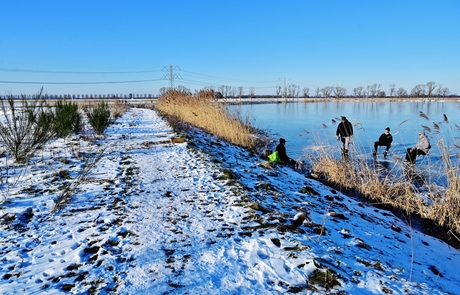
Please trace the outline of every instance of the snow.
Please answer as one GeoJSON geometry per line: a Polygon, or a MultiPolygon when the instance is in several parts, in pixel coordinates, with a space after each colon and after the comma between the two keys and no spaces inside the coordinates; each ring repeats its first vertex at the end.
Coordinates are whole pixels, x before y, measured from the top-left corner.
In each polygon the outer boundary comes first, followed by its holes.
{"type": "Polygon", "coordinates": [[[105,138],[77,137],[54,141],[38,153],[29,166],[12,168],[10,158],[1,157],[1,197],[7,201],[0,205],[0,294],[9,294],[270,294],[299,293],[304,294],[392,294],[460,294],[459,251],[439,240],[416,231],[389,212],[358,201],[284,166],[267,166],[262,159],[246,150],[223,142],[198,130],[190,129],[186,143],[170,143],[169,138],[176,136],[164,120],[153,110],[132,108],[107,129],[105,138]],[[315,270],[332,273],[338,284],[312,283],[315,270]],[[52,212],[55,202],[66,186],[72,187],[72,196],[60,210],[52,212]],[[76,181],[85,164],[102,152],[103,156],[80,184],[76,181]],[[233,178],[224,177],[223,169],[231,170],[233,178]],[[294,222],[302,217],[306,219],[300,224],[294,222]]]}

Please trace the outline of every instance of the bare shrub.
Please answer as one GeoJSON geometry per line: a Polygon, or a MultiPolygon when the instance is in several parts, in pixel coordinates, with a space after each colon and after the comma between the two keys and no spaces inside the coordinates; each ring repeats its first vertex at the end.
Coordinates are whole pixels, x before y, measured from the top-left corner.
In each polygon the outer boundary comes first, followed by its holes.
{"type": "Polygon", "coordinates": [[[29,157],[38,149],[42,148],[46,142],[55,136],[54,127],[54,114],[45,101],[43,94],[43,89],[31,100],[28,100],[24,94],[20,101],[16,101],[12,95],[9,95],[6,100],[0,100],[0,105],[3,117],[3,120],[0,120],[0,137],[7,152],[11,154],[17,162],[26,162],[29,157]]]}
{"type": "Polygon", "coordinates": [[[10,196],[11,190],[18,187],[20,182],[25,176],[28,168],[24,165],[13,165],[15,164],[8,161],[8,157],[5,156],[3,164],[0,168],[0,195],[1,193],[0,204],[1,204],[7,201],[9,196],[10,196]]]}
{"type": "Polygon", "coordinates": [[[83,169],[79,172],[77,177],[66,185],[61,193],[57,198],[53,207],[50,213],[53,213],[60,210],[68,204],[72,198],[78,191],[79,187],[84,184],[87,179],[89,174],[99,161],[103,158],[106,153],[106,149],[101,149],[100,151],[96,152],[93,156],[85,157],[85,161],[83,167],[83,169]]]}

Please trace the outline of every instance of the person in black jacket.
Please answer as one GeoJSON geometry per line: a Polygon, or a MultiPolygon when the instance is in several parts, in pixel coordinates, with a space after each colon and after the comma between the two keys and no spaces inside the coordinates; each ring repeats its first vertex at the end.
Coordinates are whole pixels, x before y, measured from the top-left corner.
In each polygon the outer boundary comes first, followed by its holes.
{"type": "Polygon", "coordinates": [[[336,131],[336,136],[337,140],[341,139],[342,143],[342,150],[345,155],[347,155],[350,141],[352,139],[353,135],[353,127],[351,123],[352,122],[349,122],[345,116],[342,116],[342,120],[339,124],[336,131]]]}
{"type": "Polygon", "coordinates": [[[280,143],[277,145],[276,150],[278,153],[279,158],[283,163],[294,164],[294,160],[291,158],[287,156],[286,151],[285,145],[286,141],[284,138],[280,138],[280,143]]]}
{"type": "Polygon", "coordinates": [[[384,157],[386,157],[389,150],[390,149],[393,138],[390,132],[390,128],[388,127],[386,127],[384,132],[374,144],[374,148],[373,155],[374,156],[377,154],[378,146],[385,146],[386,148],[385,152],[384,153],[384,157]]]}

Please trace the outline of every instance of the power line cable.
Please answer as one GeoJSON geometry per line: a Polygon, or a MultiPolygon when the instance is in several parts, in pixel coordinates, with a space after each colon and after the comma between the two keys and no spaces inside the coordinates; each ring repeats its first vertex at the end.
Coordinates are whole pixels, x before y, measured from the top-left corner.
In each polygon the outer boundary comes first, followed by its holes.
{"type": "MultiPolygon", "coordinates": [[[[12,81],[0,80],[0,84],[24,84],[59,85],[76,85],[119,84],[151,82],[156,81],[164,80],[165,78],[170,80],[170,88],[174,88],[174,79],[181,79],[185,82],[201,86],[219,87],[222,84],[204,82],[188,79],[182,79],[181,75],[173,72],[174,69],[180,69],[175,65],[164,66],[163,70],[151,70],[129,71],[64,71],[42,70],[22,69],[4,68],[0,68],[0,71],[9,72],[35,73],[74,74],[134,74],[160,72],[163,71],[169,67],[169,73],[165,75],[160,79],[142,79],[136,80],[114,81],[105,81],[83,82],[78,81],[76,82],[66,82],[44,81],[12,81]]],[[[228,81],[235,81],[249,83],[272,83],[275,81],[252,81],[222,78],[210,75],[202,74],[190,71],[182,71],[191,74],[191,76],[200,76],[209,79],[228,81]]],[[[256,89],[269,88],[273,88],[273,86],[268,86],[264,87],[252,87],[256,89]]]]}
{"type": "Polygon", "coordinates": [[[163,79],[147,79],[145,80],[138,80],[116,81],[106,81],[84,82],[50,82],[28,81],[0,81],[0,84],[32,84],[51,85],[79,85],[100,84],[113,84],[134,83],[139,83],[146,82],[159,81],[163,79]]]}
{"type": "MultiPolygon", "coordinates": [[[[182,81],[187,82],[186,84],[192,84],[194,85],[205,86],[220,87],[221,85],[210,83],[205,83],[198,81],[186,79],[182,79],[182,81]]],[[[275,86],[260,86],[258,87],[253,87],[252,88],[257,89],[262,89],[275,88],[275,86]]],[[[252,87],[245,87],[246,88],[250,88],[252,87]]]]}
{"type": "Polygon", "coordinates": [[[184,70],[181,71],[184,72],[197,75],[206,77],[220,80],[229,81],[243,82],[252,83],[272,83],[277,81],[256,81],[233,79],[224,78],[208,75],[198,73],[184,70]]]}
{"type": "Polygon", "coordinates": [[[4,68],[0,68],[0,71],[13,72],[18,72],[39,73],[48,73],[69,74],[132,74],[147,73],[160,72],[160,70],[151,70],[129,71],[63,71],[41,70],[19,69],[4,68]]]}

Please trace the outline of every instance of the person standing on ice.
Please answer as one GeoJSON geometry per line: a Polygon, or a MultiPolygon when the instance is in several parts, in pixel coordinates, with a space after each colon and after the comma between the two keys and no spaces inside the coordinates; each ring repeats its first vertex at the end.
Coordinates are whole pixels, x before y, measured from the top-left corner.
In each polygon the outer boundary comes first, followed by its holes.
{"type": "Polygon", "coordinates": [[[342,116],[342,119],[337,128],[336,132],[336,136],[337,140],[341,139],[342,143],[342,153],[347,156],[349,147],[350,141],[353,137],[353,127],[351,123],[352,122],[349,122],[345,116],[342,116]]]}

